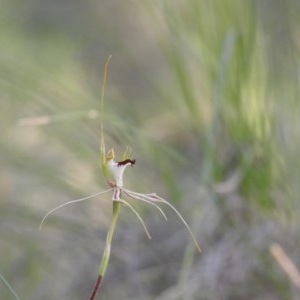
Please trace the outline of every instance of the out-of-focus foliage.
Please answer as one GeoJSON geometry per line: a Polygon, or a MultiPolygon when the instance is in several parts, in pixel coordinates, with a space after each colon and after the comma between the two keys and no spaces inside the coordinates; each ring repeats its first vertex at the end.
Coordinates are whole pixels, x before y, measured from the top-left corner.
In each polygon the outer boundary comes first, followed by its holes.
{"type": "MultiPolygon", "coordinates": [[[[0,134],[0,191],[0,271],[22,299],[87,299],[96,277],[111,213],[111,203],[108,196],[62,209],[46,221],[42,232],[38,232],[39,223],[46,212],[60,203],[92,194],[105,188],[99,167],[99,104],[103,62],[109,54],[114,55],[109,70],[105,110],[105,125],[107,145],[119,148],[129,145],[134,149],[138,164],[126,174],[125,185],[141,192],[157,192],[173,203],[182,213],[195,232],[203,249],[201,256],[196,254],[181,223],[170,213],[167,223],[149,208],[132,202],[145,218],[154,239],[148,241],[140,225],[126,208],[122,209],[113,244],[111,261],[102,288],[102,299],[200,299],[299,299],[299,291],[269,252],[271,244],[278,241],[299,269],[299,173],[300,123],[299,88],[300,6],[297,0],[252,1],[246,0],[123,1],[119,0],[93,1],[0,0],[0,134]]],[[[0,299],[11,299],[9,292],[0,284],[0,299]]]]}

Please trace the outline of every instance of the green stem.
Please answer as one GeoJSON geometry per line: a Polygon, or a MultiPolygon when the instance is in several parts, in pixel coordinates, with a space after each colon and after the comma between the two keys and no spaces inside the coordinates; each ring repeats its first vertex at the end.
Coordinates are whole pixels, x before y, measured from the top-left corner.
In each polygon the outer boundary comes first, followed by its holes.
{"type": "Polygon", "coordinates": [[[116,201],[113,201],[113,212],[111,224],[108,232],[107,235],[105,248],[103,254],[99,268],[98,277],[95,285],[90,297],[90,300],[94,300],[98,291],[100,287],[101,281],[105,274],[108,264],[110,256],[111,244],[119,212],[120,203],[116,201]]]}
{"type": "Polygon", "coordinates": [[[105,273],[108,263],[110,255],[111,244],[115,228],[118,216],[120,203],[116,201],[113,201],[113,214],[111,223],[107,236],[106,244],[102,258],[101,263],[99,267],[99,275],[103,277],[105,273]]]}

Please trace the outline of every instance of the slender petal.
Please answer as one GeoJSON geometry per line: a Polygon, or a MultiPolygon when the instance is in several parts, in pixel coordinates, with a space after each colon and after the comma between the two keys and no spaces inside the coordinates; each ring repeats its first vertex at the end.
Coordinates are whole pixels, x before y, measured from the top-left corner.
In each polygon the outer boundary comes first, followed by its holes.
{"type": "Polygon", "coordinates": [[[167,217],[163,210],[157,205],[150,200],[136,195],[136,194],[131,193],[131,191],[123,189],[122,190],[124,193],[125,194],[129,197],[134,199],[142,201],[154,206],[155,207],[159,210],[167,222],[167,217]]]}
{"type": "Polygon", "coordinates": [[[109,189],[92,195],[90,196],[78,199],[69,201],[58,206],[50,210],[43,218],[40,224],[39,229],[40,231],[42,228],[42,226],[46,218],[55,211],[67,205],[79,202],[84,201],[97,196],[101,194],[107,193],[108,192],[112,190],[113,189],[109,189]]]}
{"type": "Polygon", "coordinates": [[[138,212],[133,208],[133,206],[123,199],[117,199],[119,200],[115,200],[113,201],[117,201],[129,207],[134,213],[138,218],[142,224],[147,235],[149,239],[151,239],[151,235],[150,235],[148,230],[142,218],[138,212]]]}
{"type": "Polygon", "coordinates": [[[196,238],[191,229],[187,223],[177,209],[167,201],[166,200],[161,198],[161,199],[163,202],[164,203],[173,209],[173,210],[178,216],[185,226],[189,232],[192,239],[200,254],[202,251],[198,243],[196,238]]]}
{"type": "Polygon", "coordinates": [[[158,202],[163,203],[169,206],[177,215],[183,223],[189,232],[190,235],[193,240],[193,241],[199,252],[201,252],[201,249],[196,239],[196,238],[191,229],[187,223],[177,209],[171,204],[166,200],[163,198],[162,198],[155,193],[151,193],[145,194],[134,192],[130,190],[122,188],[123,192],[128,194],[132,197],[140,200],[145,199],[143,200],[158,202]]]}
{"type": "Polygon", "coordinates": [[[149,200],[150,201],[160,202],[162,203],[167,200],[160,197],[155,193],[146,193],[148,194],[139,193],[123,188],[121,189],[124,191],[125,193],[125,191],[129,193],[134,196],[149,200]]]}

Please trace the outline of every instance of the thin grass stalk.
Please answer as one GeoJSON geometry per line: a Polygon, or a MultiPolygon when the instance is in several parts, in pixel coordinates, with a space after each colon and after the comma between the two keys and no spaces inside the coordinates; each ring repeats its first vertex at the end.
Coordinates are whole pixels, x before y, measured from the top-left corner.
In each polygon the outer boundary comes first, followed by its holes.
{"type": "Polygon", "coordinates": [[[3,277],[1,273],[0,274],[0,279],[8,289],[13,296],[15,300],[20,300],[19,296],[17,294],[5,278],[3,277]]]}

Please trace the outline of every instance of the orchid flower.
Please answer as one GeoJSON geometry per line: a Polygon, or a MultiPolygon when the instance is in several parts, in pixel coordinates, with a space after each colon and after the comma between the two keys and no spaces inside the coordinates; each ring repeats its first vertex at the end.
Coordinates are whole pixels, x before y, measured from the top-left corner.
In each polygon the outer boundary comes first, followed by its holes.
{"type": "Polygon", "coordinates": [[[109,189],[80,199],[70,201],[62,204],[54,208],[47,213],[41,221],[40,230],[46,218],[55,211],[67,205],[87,200],[112,191],[112,198],[113,208],[112,219],[107,236],[106,244],[99,268],[98,278],[90,297],[90,300],[94,300],[99,289],[101,281],[105,273],[108,263],[110,255],[111,244],[119,211],[120,205],[121,204],[128,207],[134,213],[141,223],[149,239],[151,239],[149,232],[141,216],[136,210],[125,198],[138,200],[154,206],[161,214],[167,220],[166,214],[158,204],[164,204],[170,207],[177,215],[183,223],[189,232],[192,239],[199,252],[201,252],[201,249],[190,227],[176,208],[166,200],[162,198],[155,193],[141,193],[130,190],[124,187],[123,180],[124,171],[129,166],[134,166],[137,160],[133,159],[133,153],[131,148],[127,147],[123,155],[122,160],[116,162],[114,149],[112,149],[107,152],[105,150],[103,119],[104,96],[107,76],[107,68],[111,57],[110,55],[105,64],[102,88],[100,115],[101,118],[100,129],[101,136],[100,141],[100,157],[101,169],[109,189]]]}

